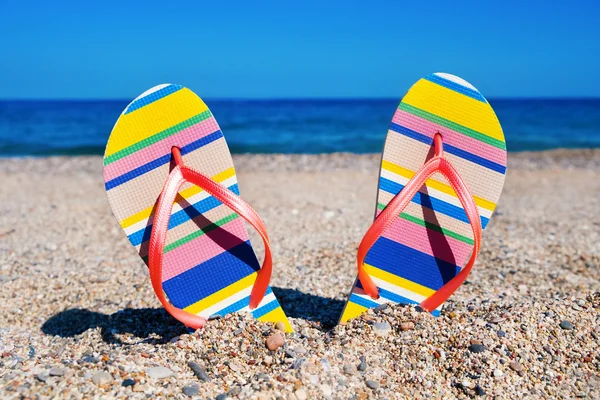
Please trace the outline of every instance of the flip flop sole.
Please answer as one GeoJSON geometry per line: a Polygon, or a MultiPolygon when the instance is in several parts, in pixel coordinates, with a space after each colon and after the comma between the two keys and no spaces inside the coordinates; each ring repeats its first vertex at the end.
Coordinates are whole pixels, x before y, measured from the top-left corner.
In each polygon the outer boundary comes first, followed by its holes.
{"type": "MultiPolygon", "coordinates": [[[[170,169],[172,146],[178,146],[186,164],[217,181],[239,195],[238,183],[232,159],[225,139],[215,119],[203,101],[190,90],[178,85],[167,84],[154,87],[131,102],[119,118],[109,138],[104,157],[104,172],[105,186],[111,208],[130,242],[146,263],[154,209],[170,169]]],[[[250,293],[260,266],[252,247],[242,218],[199,187],[185,183],[172,210],[165,249],[162,275],[164,291],[174,306],[206,318],[238,311],[248,311],[250,293]]],[[[251,311],[254,317],[262,321],[283,322],[288,330],[292,329],[270,286],[259,307],[251,311]]]]}
{"type": "MultiPolygon", "coordinates": [[[[376,215],[380,213],[433,154],[433,138],[436,133],[442,133],[445,157],[455,166],[473,195],[480,214],[482,227],[486,227],[499,199],[505,179],[506,165],[506,146],[500,123],[488,102],[472,85],[458,77],[442,73],[435,73],[420,80],[407,92],[395,113],[386,138],[380,170],[376,215]]],[[[454,191],[440,173],[436,173],[427,182],[402,213],[375,243],[366,256],[365,266],[379,289],[380,298],[376,300],[365,294],[358,279],[353,288],[341,318],[343,322],[362,314],[366,310],[385,303],[419,304],[456,275],[472,252],[473,234],[466,214],[454,191]]],[[[437,316],[441,310],[441,306],[432,313],[437,316]]]]}

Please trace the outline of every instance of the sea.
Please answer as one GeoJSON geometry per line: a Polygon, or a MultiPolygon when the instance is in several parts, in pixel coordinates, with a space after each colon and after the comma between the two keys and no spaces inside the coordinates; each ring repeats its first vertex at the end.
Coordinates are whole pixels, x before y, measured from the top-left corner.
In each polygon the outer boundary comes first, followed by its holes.
{"type": "MultiPolygon", "coordinates": [[[[392,116],[400,99],[364,99],[289,99],[265,100],[205,99],[222,130],[233,153],[325,153],[340,152],[363,153],[380,152],[392,116]]],[[[0,100],[0,157],[68,155],[102,155],[110,132],[119,115],[128,104],[128,100],[24,100],[14,101],[0,100]]],[[[488,99],[501,122],[509,151],[539,151],[561,148],[600,148],[600,99],[572,99],[488,99]]]]}

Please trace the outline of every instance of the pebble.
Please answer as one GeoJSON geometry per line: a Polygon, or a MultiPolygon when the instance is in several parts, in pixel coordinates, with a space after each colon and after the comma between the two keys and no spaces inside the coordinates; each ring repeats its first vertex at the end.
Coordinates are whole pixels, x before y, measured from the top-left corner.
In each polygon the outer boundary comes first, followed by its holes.
{"type": "Polygon", "coordinates": [[[380,388],[380,383],[376,381],[372,380],[366,380],[366,386],[373,390],[376,390],[380,388]]]}
{"type": "Polygon", "coordinates": [[[386,336],[390,333],[391,329],[390,323],[386,322],[379,322],[372,325],[374,331],[376,335],[381,336],[386,336]]]}
{"type": "Polygon", "coordinates": [[[134,379],[128,378],[123,381],[122,384],[123,387],[127,387],[135,385],[136,381],[134,379]]]}
{"type": "Polygon", "coordinates": [[[275,329],[280,330],[278,331],[284,332],[286,328],[284,323],[282,321],[278,321],[275,325],[275,329]]]}
{"type": "Polygon", "coordinates": [[[294,393],[297,399],[300,400],[306,400],[308,397],[307,392],[302,388],[298,388],[294,393]]]}
{"type": "Polygon", "coordinates": [[[344,374],[351,375],[355,373],[355,368],[353,366],[349,365],[345,365],[344,364],[343,369],[344,374]]]}
{"type": "Polygon", "coordinates": [[[304,358],[300,358],[296,360],[295,360],[292,366],[292,369],[300,369],[305,362],[307,360],[304,358]]]}
{"type": "Polygon", "coordinates": [[[158,367],[153,367],[149,369],[148,369],[146,373],[148,377],[155,379],[163,379],[168,377],[172,375],[172,371],[169,369],[165,367],[161,366],[156,366],[158,367]]]}
{"type": "Polygon", "coordinates": [[[471,344],[469,347],[469,351],[471,351],[473,353],[481,353],[487,350],[487,347],[481,344],[471,344]]]}
{"type": "Polygon", "coordinates": [[[497,332],[497,336],[500,337],[506,337],[506,332],[502,330],[498,330],[497,332]]]}
{"type": "Polygon", "coordinates": [[[474,391],[475,389],[475,394],[478,396],[484,396],[486,393],[484,389],[481,386],[477,385],[476,384],[474,391]]]}
{"type": "Polygon", "coordinates": [[[502,377],[504,375],[502,371],[499,369],[495,369],[493,373],[494,377],[502,377]]]}
{"type": "Polygon", "coordinates": [[[330,371],[331,367],[331,366],[328,360],[323,358],[319,360],[319,362],[322,368],[326,371],[330,371]]]}
{"type": "Polygon", "coordinates": [[[98,386],[101,386],[107,384],[113,380],[113,376],[109,373],[105,371],[101,371],[96,373],[92,376],[92,382],[98,386]]]}
{"type": "Polygon", "coordinates": [[[49,375],[50,374],[46,371],[44,371],[36,375],[36,379],[42,382],[44,382],[48,379],[49,375]]]}
{"type": "Polygon", "coordinates": [[[204,369],[199,365],[193,361],[188,361],[188,365],[191,369],[196,377],[202,381],[206,382],[210,382],[211,380],[210,378],[204,369]]]}
{"type": "Polygon", "coordinates": [[[56,377],[64,376],[65,372],[66,371],[62,368],[54,367],[49,370],[49,376],[58,376],[56,377]]]}
{"type": "Polygon", "coordinates": [[[323,395],[323,396],[328,397],[332,395],[333,392],[332,387],[326,384],[322,384],[324,385],[320,385],[320,390],[323,395]]]}
{"type": "Polygon", "coordinates": [[[524,369],[522,365],[518,361],[514,360],[509,363],[510,368],[515,371],[518,372],[522,372],[524,369]]]}
{"type": "Polygon", "coordinates": [[[358,371],[363,372],[367,370],[367,365],[366,361],[361,361],[357,367],[358,371]]]}
{"type": "Polygon", "coordinates": [[[182,388],[182,392],[187,396],[192,397],[198,394],[199,392],[199,387],[197,384],[193,384],[191,385],[187,385],[182,388]]]}
{"type": "Polygon", "coordinates": [[[274,351],[281,347],[284,343],[284,339],[282,335],[279,333],[273,333],[267,338],[266,342],[266,346],[269,350],[274,351]]]}
{"type": "Polygon", "coordinates": [[[217,395],[215,398],[215,400],[224,400],[228,399],[228,395],[225,393],[224,393],[217,395]]]}
{"type": "Polygon", "coordinates": [[[409,321],[405,322],[403,322],[400,324],[400,328],[402,331],[406,331],[414,329],[415,325],[413,322],[409,321]]]}
{"type": "Polygon", "coordinates": [[[567,320],[562,320],[560,324],[560,327],[565,330],[572,330],[574,327],[571,322],[567,320]]]}

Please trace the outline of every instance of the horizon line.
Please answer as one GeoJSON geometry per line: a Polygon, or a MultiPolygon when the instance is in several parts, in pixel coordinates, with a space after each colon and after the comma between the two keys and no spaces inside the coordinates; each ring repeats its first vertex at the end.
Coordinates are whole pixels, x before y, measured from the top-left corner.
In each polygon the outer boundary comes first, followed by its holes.
{"type": "MultiPolygon", "coordinates": [[[[345,97],[341,96],[337,97],[312,97],[302,96],[300,97],[203,97],[203,99],[210,101],[299,101],[349,101],[372,100],[394,100],[398,101],[400,97],[378,96],[345,97]]],[[[85,97],[75,98],[53,98],[49,97],[31,98],[0,98],[0,102],[10,102],[51,101],[58,101],[73,102],[78,101],[82,102],[105,101],[116,101],[131,102],[131,98],[112,98],[108,97],[102,98],[85,97]]],[[[600,95],[596,96],[494,96],[486,97],[487,100],[600,100],[600,95]]]]}

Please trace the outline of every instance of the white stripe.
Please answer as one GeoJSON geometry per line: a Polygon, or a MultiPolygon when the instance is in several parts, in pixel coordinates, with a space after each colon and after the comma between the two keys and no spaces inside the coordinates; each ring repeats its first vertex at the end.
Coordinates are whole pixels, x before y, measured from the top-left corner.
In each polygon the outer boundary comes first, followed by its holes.
{"type": "Polygon", "coordinates": [[[197,313],[197,315],[207,318],[225,308],[236,302],[241,300],[246,297],[250,295],[253,285],[253,284],[244,289],[217,303],[197,313]]]}
{"type": "MultiPolygon", "coordinates": [[[[153,214],[150,218],[146,218],[124,229],[127,236],[140,230],[145,228],[149,223],[153,222],[148,220],[153,218],[153,214]]],[[[190,204],[194,204],[211,196],[209,193],[204,190],[186,199],[190,204]]],[[[229,187],[237,183],[237,179],[236,176],[233,176],[219,183],[225,187],[229,187]]],[[[171,215],[183,209],[179,203],[175,203],[171,215]]]]}
{"type": "MultiPolygon", "coordinates": [[[[455,197],[442,192],[428,186],[427,187],[427,194],[437,199],[456,206],[463,209],[459,199],[455,197]]],[[[387,179],[405,186],[410,180],[407,178],[382,168],[381,176],[387,179]]],[[[486,217],[484,218],[490,219],[493,212],[489,210],[482,207],[478,206],[478,208],[480,215],[486,217]]]]}
{"type": "MultiPolygon", "coordinates": [[[[374,277],[370,277],[377,283],[377,286],[381,288],[392,292],[398,294],[411,300],[416,301],[419,303],[426,298],[411,292],[406,291],[406,293],[410,293],[410,295],[405,295],[399,292],[398,289],[402,289],[397,287],[374,277]],[[386,285],[380,285],[383,281],[386,285]],[[418,297],[422,300],[417,300],[418,297]]],[[[377,299],[372,298],[364,292],[364,290],[354,286],[352,292],[355,295],[365,300],[377,303],[379,305],[388,303],[391,304],[398,304],[391,300],[381,296],[377,299]]],[[[443,304],[436,309],[437,310],[441,311],[443,307],[443,304]]]]}
{"type": "Polygon", "coordinates": [[[469,83],[463,79],[451,74],[438,72],[440,73],[436,73],[432,74],[435,75],[458,84],[473,90],[479,93],[477,89],[469,83]]]}

